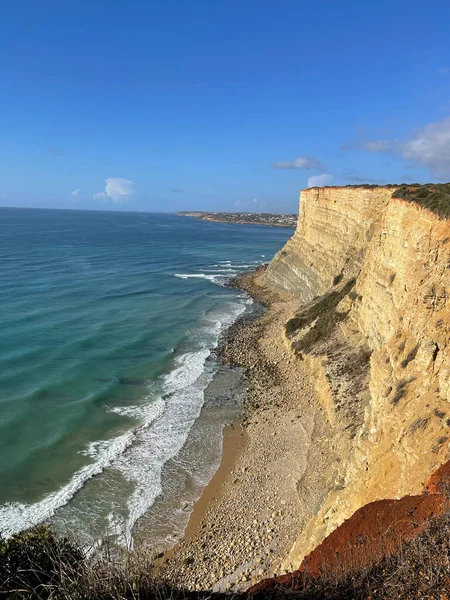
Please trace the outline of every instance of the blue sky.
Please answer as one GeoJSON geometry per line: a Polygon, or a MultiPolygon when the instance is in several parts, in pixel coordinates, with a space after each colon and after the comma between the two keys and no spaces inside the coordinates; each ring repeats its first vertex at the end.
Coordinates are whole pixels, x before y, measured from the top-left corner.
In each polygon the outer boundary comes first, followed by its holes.
{"type": "Polygon", "coordinates": [[[440,1],[257,0],[178,0],[159,2],[148,0],[1,0],[0,11],[0,206],[14,206],[169,211],[186,209],[296,211],[299,190],[310,185],[368,182],[439,181],[450,180],[450,2],[440,1]]]}

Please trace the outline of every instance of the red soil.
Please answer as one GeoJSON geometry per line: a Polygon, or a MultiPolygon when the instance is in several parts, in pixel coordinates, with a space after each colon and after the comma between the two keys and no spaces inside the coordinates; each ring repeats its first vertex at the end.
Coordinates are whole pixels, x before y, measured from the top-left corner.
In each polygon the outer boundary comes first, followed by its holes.
{"type": "Polygon", "coordinates": [[[358,510],[346,521],[334,531],[312,552],[304,560],[297,571],[286,575],[265,580],[255,585],[249,590],[251,594],[262,590],[266,591],[280,587],[291,589],[302,589],[309,578],[316,578],[325,573],[339,579],[339,574],[358,567],[366,567],[399,548],[401,544],[416,537],[430,520],[442,514],[448,507],[448,500],[441,494],[450,487],[450,461],[437,470],[430,478],[425,487],[424,493],[419,496],[406,496],[398,500],[382,500],[367,504],[358,510]]]}

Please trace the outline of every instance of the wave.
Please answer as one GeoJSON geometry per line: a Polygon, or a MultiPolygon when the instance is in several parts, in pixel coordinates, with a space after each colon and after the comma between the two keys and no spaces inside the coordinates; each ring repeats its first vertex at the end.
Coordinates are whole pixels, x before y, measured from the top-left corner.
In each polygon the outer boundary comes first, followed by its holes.
{"type": "Polygon", "coordinates": [[[9,537],[17,532],[35,525],[52,517],[59,508],[67,504],[88,480],[104,471],[104,469],[112,465],[117,458],[133,443],[141,430],[148,428],[152,421],[162,414],[165,404],[161,397],[144,406],[125,408],[124,407],[109,409],[110,411],[144,420],[142,425],[110,440],[101,440],[92,442],[80,453],[92,458],[94,462],[76,471],[69,483],[47,496],[41,501],[31,504],[20,503],[16,502],[0,505],[0,533],[5,537],[9,537]]]}
{"type": "Polygon", "coordinates": [[[235,273],[235,270],[232,268],[212,268],[210,269],[204,269],[204,272],[209,273],[209,272],[216,273],[235,273]]]}
{"type": "Polygon", "coordinates": [[[96,442],[102,449],[102,454],[98,461],[84,467],[75,473],[69,483],[55,492],[50,494],[40,501],[33,504],[15,503],[8,503],[0,506],[0,533],[7,538],[17,532],[35,525],[48,519],[55,514],[56,510],[64,505],[82,488],[86,481],[102,472],[115,458],[121,454],[132,444],[134,432],[129,432],[109,441],[96,442]]]}
{"type": "Polygon", "coordinates": [[[229,276],[219,274],[221,273],[213,274],[200,273],[194,274],[189,274],[177,273],[173,276],[182,279],[189,279],[193,278],[204,279],[210,281],[215,284],[223,286],[229,277],[229,276]]]}
{"type": "Polygon", "coordinates": [[[230,263],[226,266],[231,268],[229,269],[232,270],[233,270],[237,268],[240,269],[248,268],[252,268],[256,267],[256,266],[261,263],[257,262],[259,263],[245,264],[238,264],[230,263]]]}
{"type": "MultiPolygon", "coordinates": [[[[244,301],[234,303],[226,313],[212,311],[203,319],[208,323],[202,331],[205,338],[209,335],[210,347],[193,352],[186,353],[177,358],[175,368],[163,378],[163,387],[166,404],[163,414],[152,423],[150,427],[139,432],[138,443],[132,446],[114,463],[114,467],[119,469],[126,480],[136,487],[127,501],[128,517],[123,523],[120,538],[128,545],[132,545],[132,531],[135,524],[148,510],[162,491],[162,469],[168,461],[178,455],[185,444],[192,426],[200,414],[204,401],[204,392],[214,376],[216,368],[207,368],[207,361],[211,352],[210,348],[217,345],[221,332],[235,321],[238,316],[244,312],[251,299],[245,297],[244,301]]],[[[119,519],[111,514],[112,521],[117,524],[119,519]]]]}
{"type": "MultiPolygon", "coordinates": [[[[33,504],[19,503],[8,503],[0,506],[0,532],[5,537],[49,519],[78,493],[90,479],[111,468],[120,472],[124,479],[133,486],[133,491],[127,497],[125,518],[117,511],[108,512],[108,530],[120,528],[121,534],[117,541],[130,545],[132,541],[132,531],[136,522],[152,505],[162,490],[161,479],[164,465],[178,454],[185,444],[191,428],[200,414],[204,401],[204,393],[216,371],[216,366],[208,362],[212,347],[217,345],[222,330],[233,323],[251,301],[248,297],[238,296],[225,310],[212,310],[203,317],[200,328],[195,331],[198,346],[201,339],[204,346],[194,351],[184,353],[175,358],[173,370],[160,378],[159,396],[151,395],[141,404],[129,406],[105,407],[107,411],[138,420],[139,424],[129,431],[112,439],[92,441],[81,453],[93,461],[75,472],[70,481],[59,489],[33,504]]],[[[92,505],[89,511],[96,511],[92,505]]]]}

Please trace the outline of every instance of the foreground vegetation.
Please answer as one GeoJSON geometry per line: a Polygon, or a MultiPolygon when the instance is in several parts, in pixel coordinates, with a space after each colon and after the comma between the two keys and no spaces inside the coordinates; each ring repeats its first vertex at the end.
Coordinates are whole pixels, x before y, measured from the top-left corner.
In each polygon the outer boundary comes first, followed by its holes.
{"type": "MultiPolygon", "coordinates": [[[[231,594],[213,594],[207,591],[191,592],[176,589],[158,581],[151,555],[143,550],[116,557],[105,551],[91,558],[79,545],[64,537],[58,537],[47,527],[41,526],[15,536],[8,541],[0,540],[0,598],[19,600],[153,600],[203,598],[230,598],[231,594]]],[[[371,600],[394,600],[420,598],[448,600],[450,587],[450,513],[433,520],[420,535],[392,555],[386,556],[379,563],[363,569],[356,565],[323,573],[319,580],[304,575],[300,578],[293,577],[290,587],[276,586],[252,595],[253,599],[289,597],[296,600],[343,600],[349,598],[371,600]]],[[[241,593],[241,599],[249,596],[241,593]]]]}

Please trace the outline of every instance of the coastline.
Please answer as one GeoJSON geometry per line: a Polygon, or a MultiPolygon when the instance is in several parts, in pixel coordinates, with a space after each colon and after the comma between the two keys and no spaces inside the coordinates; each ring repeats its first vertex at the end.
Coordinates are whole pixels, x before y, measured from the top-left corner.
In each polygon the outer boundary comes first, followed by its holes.
{"type": "Polygon", "coordinates": [[[244,221],[240,221],[232,222],[225,219],[203,218],[198,219],[201,220],[211,222],[224,223],[228,223],[240,225],[253,225],[260,226],[279,227],[283,227],[292,229],[296,229],[296,225],[289,225],[282,223],[270,223],[262,222],[244,221]]]}
{"type": "Polygon", "coordinates": [[[255,225],[277,227],[282,227],[290,229],[295,229],[297,225],[297,215],[276,215],[261,213],[255,213],[260,220],[256,219],[252,220],[245,216],[245,213],[207,213],[198,211],[186,212],[182,211],[177,213],[177,216],[186,217],[202,221],[243,225],[255,225]],[[273,221],[277,217],[295,217],[285,221],[273,221]]]}
{"type": "Polygon", "coordinates": [[[333,484],[340,449],[329,450],[333,434],[315,397],[314,384],[298,360],[289,353],[283,339],[283,327],[299,303],[289,294],[283,294],[267,287],[264,281],[265,267],[238,277],[231,284],[243,290],[267,308],[262,315],[252,319],[240,319],[228,330],[217,352],[220,359],[229,364],[246,368],[247,385],[242,420],[225,430],[222,457],[219,469],[194,506],[185,534],[181,541],[167,553],[160,567],[160,577],[189,589],[211,589],[215,591],[242,590],[266,577],[281,573],[281,565],[302,529],[312,515],[315,507],[333,484]]]}
{"type": "Polygon", "coordinates": [[[182,539],[186,541],[193,538],[198,531],[204,518],[205,518],[211,505],[219,502],[224,493],[224,488],[231,472],[237,463],[240,457],[245,451],[248,441],[246,431],[239,422],[226,426],[223,433],[223,444],[221,462],[216,472],[210,481],[204,489],[201,495],[195,503],[182,539]]]}

